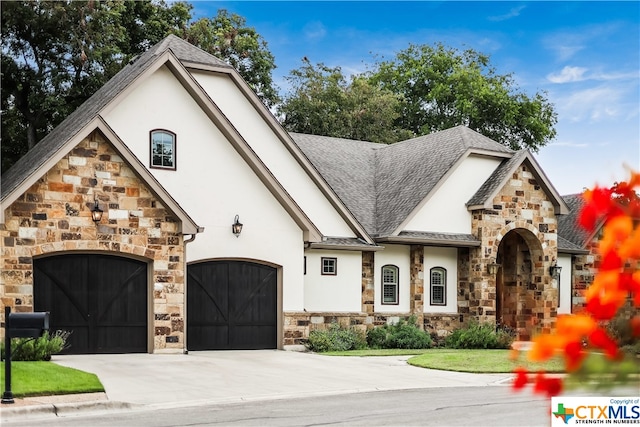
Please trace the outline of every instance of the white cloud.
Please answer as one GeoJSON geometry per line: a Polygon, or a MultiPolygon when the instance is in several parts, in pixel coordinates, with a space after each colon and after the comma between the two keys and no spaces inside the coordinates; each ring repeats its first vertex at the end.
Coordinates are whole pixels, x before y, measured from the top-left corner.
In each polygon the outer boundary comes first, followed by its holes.
{"type": "Polygon", "coordinates": [[[581,67],[576,67],[566,66],[558,73],[552,73],[547,75],[547,79],[553,83],[564,83],[581,81],[585,79],[584,74],[588,69],[581,67]]]}
{"type": "Polygon", "coordinates": [[[502,15],[492,16],[488,17],[487,19],[491,21],[503,21],[519,16],[521,11],[527,6],[523,5],[516,7],[511,9],[508,13],[502,15]]]}
{"type": "Polygon", "coordinates": [[[311,40],[320,40],[324,38],[327,33],[326,28],[321,22],[317,21],[313,21],[306,24],[304,28],[304,34],[306,39],[311,40]]]}
{"type": "Polygon", "coordinates": [[[575,122],[584,120],[597,121],[607,118],[619,116],[623,109],[624,99],[624,94],[621,89],[605,85],[572,92],[565,96],[558,97],[553,101],[558,108],[559,120],[568,120],[575,122]]]}
{"type": "Polygon", "coordinates": [[[549,146],[552,147],[564,147],[581,148],[585,148],[589,147],[589,144],[585,143],[579,143],[568,141],[563,141],[559,142],[554,142],[549,146]]]}

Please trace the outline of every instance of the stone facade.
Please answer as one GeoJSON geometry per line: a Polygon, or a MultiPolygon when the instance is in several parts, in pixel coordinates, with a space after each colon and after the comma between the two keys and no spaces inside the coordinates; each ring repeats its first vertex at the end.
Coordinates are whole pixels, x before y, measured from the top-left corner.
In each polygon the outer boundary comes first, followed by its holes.
{"type": "Polygon", "coordinates": [[[164,349],[178,351],[184,349],[184,292],[185,280],[184,243],[178,220],[168,212],[134,172],[123,160],[100,132],[96,131],[74,148],[6,210],[5,223],[1,225],[2,249],[0,284],[2,291],[2,304],[17,312],[33,312],[33,257],[79,253],[110,253],[146,261],[152,271],[152,282],[148,286],[148,292],[154,292],[150,318],[149,333],[153,338],[152,352],[164,349]],[[102,221],[97,225],[92,221],[91,210],[94,206],[94,200],[98,201],[100,208],[104,210],[102,221]]]}
{"type": "Polygon", "coordinates": [[[500,316],[504,315],[506,306],[497,307],[498,298],[504,297],[509,310],[513,311],[513,326],[517,331],[518,339],[529,340],[534,332],[549,332],[554,325],[557,312],[557,291],[548,272],[551,265],[557,258],[557,222],[553,205],[534,177],[527,165],[523,164],[517,169],[494,199],[492,208],[473,211],[472,231],[482,242],[481,246],[470,251],[470,286],[472,290],[471,301],[477,302],[477,306],[470,307],[470,314],[480,321],[496,322],[500,316]],[[501,266],[497,274],[489,274],[487,265],[497,261],[501,266]],[[498,308],[502,308],[502,313],[497,313],[498,308]]]}

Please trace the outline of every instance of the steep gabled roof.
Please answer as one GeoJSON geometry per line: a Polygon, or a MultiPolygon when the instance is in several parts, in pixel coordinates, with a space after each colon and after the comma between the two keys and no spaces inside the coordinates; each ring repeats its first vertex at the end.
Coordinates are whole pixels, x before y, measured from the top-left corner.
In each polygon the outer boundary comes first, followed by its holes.
{"type": "Polygon", "coordinates": [[[385,146],[374,143],[337,138],[295,133],[290,133],[291,137],[322,176],[333,189],[351,212],[368,232],[375,229],[376,201],[375,178],[375,151],[385,146]]]}
{"type": "Polygon", "coordinates": [[[569,213],[569,209],[562,198],[546,176],[537,162],[529,151],[525,149],[517,152],[509,159],[503,161],[500,165],[481,186],[471,199],[467,203],[468,210],[481,209],[487,209],[491,208],[493,199],[506,184],[518,167],[523,164],[526,164],[536,180],[537,183],[549,197],[555,209],[555,214],[565,214],[569,213]]]}
{"type": "Polygon", "coordinates": [[[91,120],[117,96],[127,88],[142,74],[146,71],[151,63],[161,54],[170,49],[179,60],[200,63],[208,65],[230,67],[229,65],[211,55],[175,36],[170,35],[144,53],[135,58],[97,91],[93,95],[49,133],[24,156],[17,161],[2,177],[1,199],[4,200],[8,194],[14,191],[19,184],[43,165],[53,152],[57,152],[69,139],[73,137],[91,120]]]}
{"type": "Polygon", "coordinates": [[[391,235],[402,222],[441,181],[459,160],[472,152],[484,153],[501,157],[510,157],[514,151],[464,126],[463,125],[389,145],[312,135],[292,134],[293,139],[324,177],[370,235],[381,236],[391,235]]]}
{"type": "Polygon", "coordinates": [[[584,250],[594,233],[590,233],[580,227],[578,223],[578,216],[584,203],[584,200],[581,194],[572,194],[563,196],[565,202],[569,209],[569,213],[565,215],[561,215],[557,216],[558,224],[558,236],[569,243],[561,246],[559,241],[559,249],[571,249],[575,247],[584,250]]]}
{"type": "MultiPolygon", "coordinates": [[[[108,111],[135,86],[136,82],[151,74],[163,66],[167,66],[208,116],[214,122],[269,190],[304,231],[305,240],[318,241],[322,239],[321,233],[253,151],[235,128],[186,69],[182,61],[191,64],[202,64],[206,67],[234,71],[231,67],[209,54],[195,47],[175,36],[169,36],[127,65],[41,141],[2,176],[2,188],[0,221],[3,220],[4,209],[14,201],[24,187],[44,174],[55,164],[56,159],[64,155],[65,147],[70,149],[69,144],[78,143],[93,130],[86,126],[92,123],[104,122],[101,115],[108,111]],[[179,53],[180,58],[174,53],[174,49],[179,53]]],[[[170,197],[165,190],[162,195],[170,197]]]]}

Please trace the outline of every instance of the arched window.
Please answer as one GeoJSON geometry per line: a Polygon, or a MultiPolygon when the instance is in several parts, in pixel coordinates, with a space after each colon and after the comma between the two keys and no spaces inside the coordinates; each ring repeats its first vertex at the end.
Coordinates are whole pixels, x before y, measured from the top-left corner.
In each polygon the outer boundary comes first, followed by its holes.
{"type": "Polygon", "coordinates": [[[176,169],[176,135],[168,130],[152,130],[150,133],[150,151],[151,155],[150,166],[152,168],[158,168],[174,170],[176,169]]]}
{"type": "Polygon", "coordinates": [[[435,267],[430,269],[430,305],[446,305],[446,269],[439,267],[435,267]]]}
{"type": "Polygon", "coordinates": [[[391,265],[386,265],[382,267],[382,304],[399,304],[399,270],[397,266],[391,265]]]}

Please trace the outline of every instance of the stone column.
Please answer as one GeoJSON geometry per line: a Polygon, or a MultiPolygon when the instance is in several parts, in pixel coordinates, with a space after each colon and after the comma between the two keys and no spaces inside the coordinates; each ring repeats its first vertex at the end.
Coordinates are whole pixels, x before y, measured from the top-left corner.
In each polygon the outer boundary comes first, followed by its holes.
{"type": "Polygon", "coordinates": [[[417,324],[424,328],[424,249],[422,245],[412,245],[410,251],[410,312],[417,317],[417,324]]]}
{"type": "Polygon", "coordinates": [[[371,322],[367,322],[367,324],[373,324],[374,306],[375,297],[374,274],[375,263],[374,258],[374,252],[362,252],[362,311],[366,313],[367,317],[371,317],[371,322]]]}

